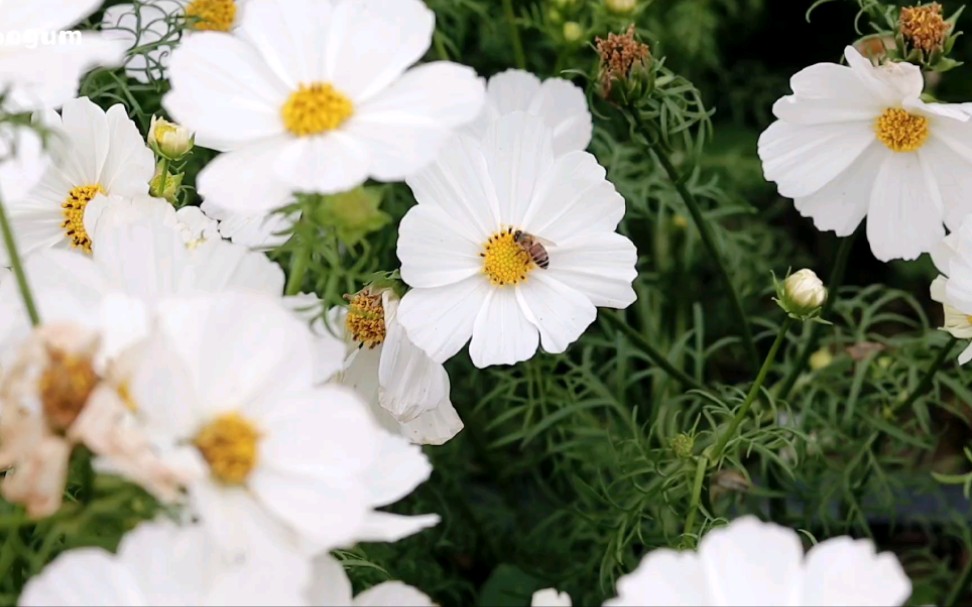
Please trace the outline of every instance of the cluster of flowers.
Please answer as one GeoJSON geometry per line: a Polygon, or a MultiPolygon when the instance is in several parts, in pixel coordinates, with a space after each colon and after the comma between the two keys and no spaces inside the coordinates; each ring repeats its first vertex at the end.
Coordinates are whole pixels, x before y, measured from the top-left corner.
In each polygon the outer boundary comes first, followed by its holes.
{"type": "MultiPolygon", "coordinates": [[[[28,584],[20,604],[352,604],[350,583],[330,550],[363,541],[395,541],[438,522],[436,515],[402,516],[376,510],[403,498],[432,472],[418,444],[442,444],[461,430],[443,363],[468,344],[476,367],[523,362],[539,350],[562,352],[594,322],[597,307],[624,308],[634,302],[637,253],[631,241],[616,232],[626,204],[588,151],[593,126],[583,91],[569,82],[510,70],[485,82],[467,67],[443,61],[415,65],[431,46],[435,15],[419,0],[156,0],[107,10],[102,33],[86,32],[80,45],[65,49],[0,48],[5,111],[33,114],[34,128],[0,124],[0,190],[24,264],[0,278],[0,463],[3,497],[41,518],[59,510],[72,452],[81,444],[93,453],[96,469],[130,479],[173,508],[125,536],[115,555],[100,549],[69,550],[28,584]],[[284,272],[261,251],[277,245],[288,220],[272,213],[299,194],[351,191],[367,180],[407,182],[417,202],[398,226],[401,277],[411,290],[381,283],[366,286],[343,307],[324,311],[315,294],[283,297],[284,272]],[[129,77],[143,82],[166,77],[172,86],[162,104],[176,124],[157,119],[145,139],[120,104],[105,111],[77,93],[77,81],[91,66],[123,66],[129,77]],[[203,206],[179,209],[149,192],[158,163],[183,158],[195,143],[221,153],[197,175],[203,206]],[[131,55],[129,49],[163,41],[174,22],[185,27],[174,47],[131,55]]],[[[848,49],[849,67],[817,65],[794,77],[794,94],[775,106],[779,119],[759,142],[767,174],[820,227],[850,234],[869,209],[868,236],[879,258],[912,257],[939,244],[943,222],[957,230],[935,256],[947,276],[935,289],[952,312],[948,327],[972,337],[971,270],[963,265],[972,245],[972,222],[959,229],[972,155],[960,141],[969,118],[964,108],[923,103],[918,69],[904,63],[877,67],[848,49]]],[[[901,604],[911,588],[895,559],[844,537],[822,543],[806,556],[795,532],[743,518],[704,537],[698,556],[657,550],[620,583],[614,604],[901,604]]],[[[45,31],[69,27],[98,8],[98,0],[35,0],[0,5],[0,21],[45,31]]],[[[431,604],[419,591],[392,581],[353,598],[358,605],[431,604]]],[[[563,604],[565,597],[542,592],[536,603],[563,604]]]]}

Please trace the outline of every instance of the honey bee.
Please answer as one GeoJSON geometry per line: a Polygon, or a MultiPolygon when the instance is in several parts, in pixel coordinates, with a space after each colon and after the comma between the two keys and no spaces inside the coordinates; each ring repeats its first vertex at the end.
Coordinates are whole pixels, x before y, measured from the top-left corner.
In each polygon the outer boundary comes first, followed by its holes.
{"type": "Polygon", "coordinates": [[[513,234],[513,241],[519,245],[522,249],[537,266],[542,269],[546,269],[549,265],[549,256],[544,244],[551,245],[550,242],[520,230],[516,230],[513,234]]]}

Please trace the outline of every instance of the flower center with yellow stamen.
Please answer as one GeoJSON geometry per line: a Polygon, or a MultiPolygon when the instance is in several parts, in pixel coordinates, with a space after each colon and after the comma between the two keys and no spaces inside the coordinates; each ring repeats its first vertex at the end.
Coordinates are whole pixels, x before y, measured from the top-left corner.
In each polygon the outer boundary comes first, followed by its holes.
{"type": "Polygon", "coordinates": [[[927,118],[909,113],[901,108],[887,108],[875,122],[875,129],[877,137],[886,147],[896,152],[912,152],[921,148],[927,140],[929,133],[929,127],[927,118]]]}
{"type": "Polygon", "coordinates": [[[38,381],[38,390],[44,415],[51,429],[57,432],[66,431],[74,422],[84,408],[91,394],[101,379],[94,369],[90,358],[75,355],[58,350],[52,350],[48,352],[49,360],[38,381]]]}
{"type": "Polygon", "coordinates": [[[230,412],[217,417],[203,428],[196,436],[193,442],[209,466],[212,474],[220,482],[231,485],[241,485],[246,481],[257,462],[260,434],[254,425],[238,413],[230,412]]]}
{"type": "Polygon", "coordinates": [[[62,213],[64,217],[61,226],[64,230],[66,237],[70,240],[73,247],[80,248],[86,252],[91,253],[91,241],[84,227],[84,214],[87,204],[98,194],[105,194],[105,191],[100,184],[73,187],[70,191],[67,198],[62,204],[62,213]]]}
{"type": "Polygon", "coordinates": [[[901,8],[899,23],[899,28],[902,35],[913,47],[927,53],[943,50],[952,26],[944,18],[942,12],[942,6],[936,2],[925,5],[901,8]]]}
{"type": "Polygon", "coordinates": [[[346,329],[352,340],[370,348],[374,348],[385,340],[386,328],[381,294],[365,289],[349,299],[349,305],[345,322],[346,329]]]}
{"type": "Polygon", "coordinates": [[[299,137],[319,135],[338,128],[354,114],[353,102],[329,83],[315,83],[310,85],[301,84],[296,92],[292,93],[282,108],[281,113],[285,128],[292,134],[299,137]]]}
{"type": "Polygon", "coordinates": [[[187,7],[185,13],[187,18],[191,18],[190,28],[199,31],[210,31],[229,32],[232,28],[236,18],[237,8],[235,0],[193,0],[187,7]]]}
{"type": "Polygon", "coordinates": [[[530,256],[523,246],[515,241],[513,228],[509,228],[490,237],[484,246],[484,250],[479,254],[483,259],[483,270],[492,285],[499,286],[514,285],[524,281],[535,265],[530,256]]]}

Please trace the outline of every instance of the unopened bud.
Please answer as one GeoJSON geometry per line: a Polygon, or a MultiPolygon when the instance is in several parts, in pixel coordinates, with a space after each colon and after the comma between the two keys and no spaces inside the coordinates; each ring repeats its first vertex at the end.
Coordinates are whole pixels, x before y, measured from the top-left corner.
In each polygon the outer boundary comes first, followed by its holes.
{"type": "Polygon", "coordinates": [[[815,371],[822,369],[828,366],[832,363],[834,358],[833,355],[828,348],[824,347],[816,351],[810,356],[809,361],[810,368],[815,371]]]}
{"type": "Polygon", "coordinates": [[[680,433],[671,440],[671,448],[676,457],[685,459],[692,456],[694,447],[694,437],[685,433],[680,433]]]}
{"type": "Polygon", "coordinates": [[[620,100],[636,98],[651,87],[651,54],[647,45],[637,40],[635,33],[635,27],[632,23],[624,34],[609,34],[606,39],[597,38],[595,42],[600,61],[598,77],[601,95],[607,99],[620,99],[613,91],[619,84],[621,88],[620,100]]]}
{"type": "Polygon", "coordinates": [[[605,6],[609,12],[618,15],[626,15],[632,13],[637,6],[637,0],[605,0],[605,6]]]}
{"type": "Polygon", "coordinates": [[[781,283],[777,284],[778,303],[790,316],[804,320],[817,316],[827,297],[827,291],[822,282],[812,270],[803,269],[790,275],[781,283]]]}
{"type": "Polygon", "coordinates": [[[194,135],[186,128],[153,115],[148,136],[148,142],[150,146],[157,154],[170,160],[178,160],[190,152],[194,146],[194,135]]]}
{"type": "Polygon", "coordinates": [[[174,204],[176,201],[182,185],[184,173],[173,174],[169,172],[167,168],[163,166],[163,161],[156,166],[156,172],[150,182],[150,194],[157,198],[162,198],[174,204]]]}
{"type": "Polygon", "coordinates": [[[582,39],[584,35],[584,31],[581,25],[574,21],[569,21],[563,24],[563,35],[565,40],[570,43],[576,42],[582,39]]]}
{"type": "Polygon", "coordinates": [[[937,1],[929,4],[903,8],[900,10],[899,27],[901,34],[912,47],[928,54],[943,50],[952,28],[951,24],[943,18],[942,7],[937,1]]]}

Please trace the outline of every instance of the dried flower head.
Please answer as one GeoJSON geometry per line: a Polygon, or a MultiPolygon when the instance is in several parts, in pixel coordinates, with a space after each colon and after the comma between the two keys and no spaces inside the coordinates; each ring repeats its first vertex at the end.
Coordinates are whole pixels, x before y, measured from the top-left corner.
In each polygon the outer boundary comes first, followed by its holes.
{"type": "Polygon", "coordinates": [[[632,23],[624,34],[609,33],[607,39],[596,38],[596,48],[600,58],[600,76],[601,94],[608,98],[615,82],[624,82],[629,80],[635,70],[647,66],[650,59],[650,51],[647,45],[637,40],[635,36],[635,27],[632,23]]]}
{"type": "Polygon", "coordinates": [[[945,20],[942,13],[942,7],[937,1],[929,4],[902,8],[899,20],[900,33],[913,47],[926,53],[930,53],[942,50],[953,26],[945,20]]]}

